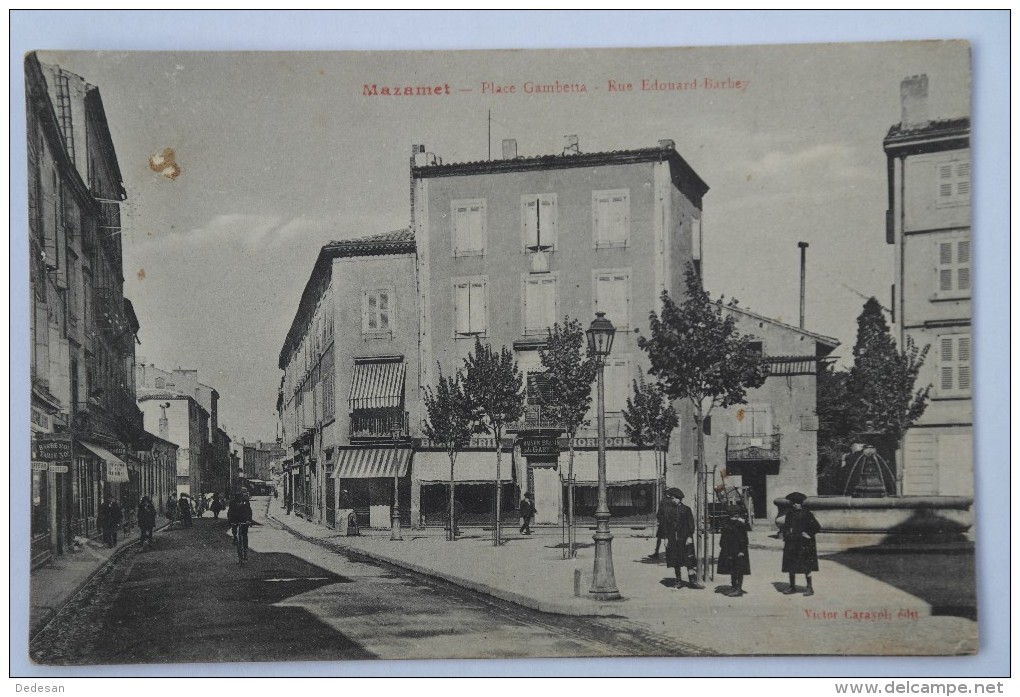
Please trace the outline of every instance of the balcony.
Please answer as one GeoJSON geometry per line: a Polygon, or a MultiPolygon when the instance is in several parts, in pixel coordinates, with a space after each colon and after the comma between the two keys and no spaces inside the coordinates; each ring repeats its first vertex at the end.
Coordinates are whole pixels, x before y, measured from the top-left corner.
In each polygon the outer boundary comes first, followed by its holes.
{"type": "Polygon", "coordinates": [[[395,409],[374,409],[372,410],[358,410],[351,414],[349,437],[352,442],[359,440],[373,441],[378,440],[389,440],[393,438],[395,431],[398,437],[407,437],[409,433],[409,417],[408,412],[395,409]]]}
{"type": "Polygon", "coordinates": [[[726,435],[726,462],[778,462],[780,458],[780,433],[766,435],[726,435]]]}

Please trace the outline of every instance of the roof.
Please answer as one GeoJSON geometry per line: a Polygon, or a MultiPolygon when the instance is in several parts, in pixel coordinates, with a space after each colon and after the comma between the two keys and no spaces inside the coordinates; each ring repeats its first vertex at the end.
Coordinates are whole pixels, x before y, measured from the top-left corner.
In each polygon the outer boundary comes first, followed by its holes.
{"type": "Polygon", "coordinates": [[[776,320],[735,305],[724,305],[723,309],[729,311],[733,311],[761,321],[768,322],[772,324],[792,331],[812,338],[818,343],[822,344],[832,350],[839,346],[841,342],[837,339],[806,330],[799,327],[776,320]]]}
{"type": "Polygon", "coordinates": [[[587,168],[604,165],[615,165],[669,161],[680,186],[698,200],[708,191],[709,187],[671,144],[647,148],[572,154],[558,154],[446,164],[433,164],[411,167],[412,178],[420,178],[489,174],[538,170],[577,168],[587,168]]]}
{"type": "Polygon", "coordinates": [[[198,400],[191,396],[186,394],[162,389],[155,389],[143,387],[138,387],[136,393],[136,400],[140,402],[152,400],[188,400],[195,403],[196,406],[204,411],[207,411],[198,400]]]}
{"type": "Polygon", "coordinates": [[[278,367],[284,370],[291,354],[297,347],[301,337],[305,334],[316,304],[331,280],[332,259],[371,256],[380,256],[412,253],[416,251],[414,234],[409,228],[344,240],[335,240],[323,246],[320,251],[304,289],[295,315],[279,356],[278,367]]]}
{"type": "Polygon", "coordinates": [[[921,126],[905,129],[901,123],[892,126],[883,142],[886,152],[907,150],[909,155],[921,152],[963,148],[969,146],[970,124],[969,116],[948,119],[932,120],[921,126]]]}

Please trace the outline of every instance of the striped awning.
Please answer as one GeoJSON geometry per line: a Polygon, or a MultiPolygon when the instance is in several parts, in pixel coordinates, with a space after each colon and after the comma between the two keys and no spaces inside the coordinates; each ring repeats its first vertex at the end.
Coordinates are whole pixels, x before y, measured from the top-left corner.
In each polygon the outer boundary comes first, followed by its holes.
{"type": "Polygon", "coordinates": [[[405,362],[401,359],[395,361],[355,362],[354,371],[349,401],[351,410],[363,409],[396,408],[402,406],[404,395],[405,362]]]}
{"type": "Polygon", "coordinates": [[[333,471],[333,477],[340,479],[350,479],[405,477],[408,473],[413,450],[408,448],[358,448],[356,449],[338,449],[336,465],[333,471]]]}

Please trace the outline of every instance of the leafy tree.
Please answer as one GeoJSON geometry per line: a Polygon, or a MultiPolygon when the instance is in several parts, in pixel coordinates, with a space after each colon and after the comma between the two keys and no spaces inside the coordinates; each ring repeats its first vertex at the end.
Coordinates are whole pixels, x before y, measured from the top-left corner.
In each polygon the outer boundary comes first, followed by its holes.
{"type": "Polygon", "coordinates": [[[633,381],[633,398],[628,397],[623,414],[627,434],[632,442],[639,447],[652,447],[656,458],[657,481],[656,506],[661,502],[666,474],[666,459],[671,433],[678,425],[679,421],[677,413],[659,386],[648,382],[640,375],[640,381],[633,381]]]}
{"type": "Polygon", "coordinates": [[[838,370],[830,363],[818,372],[816,391],[816,411],[818,418],[818,459],[819,493],[828,494],[836,494],[839,486],[837,474],[840,468],[842,458],[848,451],[850,444],[850,434],[852,430],[848,384],[848,371],[838,370]]]}
{"type": "Polygon", "coordinates": [[[465,360],[464,392],[473,408],[473,418],[476,432],[492,434],[495,440],[496,460],[496,507],[494,531],[494,545],[501,545],[501,440],[506,425],[522,419],[524,411],[523,377],[517,366],[511,351],[505,346],[497,353],[487,344],[483,345],[476,335],[474,349],[465,360]]]}
{"type": "Polygon", "coordinates": [[[869,298],[858,320],[858,332],[854,352],[854,364],[847,377],[851,408],[851,418],[856,429],[864,430],[870,422],[874,429],[886,435],[898,447],[905,433],[925,411],[932,385],[914,389],[918,375],[926,359],[930,347],[918,348],[908,336],[904,352],[899,352],[883,315],[881,306],[875,298],[869,298]]]}
{"type": "Polygon", "coordinates": [[[472,430],[473,410],[463,388],[463,374],[459,371],[452,377],[444,376],[440,366],[438,384],[435,391],[427,385],[424,395],[427,419],[423,426],[424,435],[433,441],[444,445],[450,461],[449,503],[448,510],[449,525],[448,540],[455,540],[455,483],[454,468],[457,454],[470,440],[472,430]]]}
{"type": "Polygon", "coordinates": [[[565,317],[562,325],[556,322],[549,332],[546,348],[540,351],[540,356],[549,384],[550,397],[542,402],[543,414],[562,427],[568,438],[568,498],[567,502],[568,536],[567,556],[572,558],[575,553],[574,494],[573,482],[574,448],[573,441],[578,430],[589,423],[587,416],[590,410],[592,385],[597,373],[597,361],[588,353],[585,332],[579,321],[565,317]]]}
{"type": "MultiPolygon", "coordinates": [[[[651,338],[640,336],[637,345],[647,352],[651,365],[649,372],[657,378],[665,394],[672,400],[687,400],[694,410],[698,460],[698,486],[696,519],[702,541],[702,550],[707,549],[707,531],[705,527],[707,496],[705,466],[704,432],[701,425],[714,408],[745,403],[747,389],[760,387],[768,376],[768,364],[760,354],[751,347],[752,338],[737,331],[735,318],[731,315],[723,316],[721,303],[713,303],[702,286],[701,279],[691,263],[686,267],[685,298],[677,305],[665,290],[662,294],[661,314],[649,313],[651,338]]],[[[702,579],[706,576],[708,559],[703,552],[700,563],[702,579]]]]}

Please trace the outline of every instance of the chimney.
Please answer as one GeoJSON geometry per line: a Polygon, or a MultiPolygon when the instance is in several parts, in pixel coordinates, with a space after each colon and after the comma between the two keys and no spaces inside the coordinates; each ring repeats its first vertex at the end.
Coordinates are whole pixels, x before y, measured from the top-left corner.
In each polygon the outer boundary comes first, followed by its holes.
{"type": "Polygon", "coordinates": [[[574,155],[579,154],[579,143],[577,135],[566,135],[564,138],[564,144],[563,155],[574,155]]]}
{"type": "Polygon", "coordinates": [[[799,322],[799,328],[804,329],[805,323],[806,269],[806,250],[809,246],[807,242],[800,241],[797,243],[800,250],[800,299],[799,322]]]}
{"type": "Polygon", "coordinates": [[[670,139],[662,139],[658,141],[658,145],[660,149],[667,150],[671,149],[675,151],[675,144],[674,140],[670,139]]]}
{"type": "Polygon", "coordinates": [[[901,83],[900,89],[901,103],[901,130],[912,130],[926,126],[929,122],[928,109],[928,78],[926,73],[905,78],[901,83]]]}
{"type": "Polygon", "coordinates": [[[517,158],[517,143],[516,139],[504,139],[502,142],[502,152],[504,160],[512,160],[517,158]]]}

